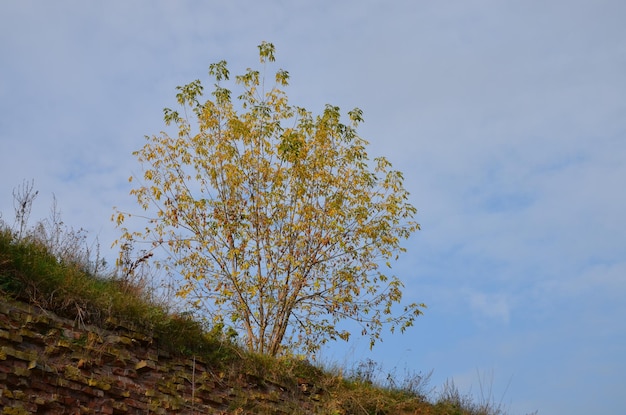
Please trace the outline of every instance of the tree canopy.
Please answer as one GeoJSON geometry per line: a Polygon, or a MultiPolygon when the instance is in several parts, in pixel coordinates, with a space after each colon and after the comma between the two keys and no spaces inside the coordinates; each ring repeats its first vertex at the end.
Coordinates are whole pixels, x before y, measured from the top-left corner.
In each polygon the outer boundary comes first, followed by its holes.
{"type": "Polygon", "coordinates": [[[147,136],[144,147],[133,153],[143,167],[143,176],[134,180],[139,183],[131,192],[145,213],[138,216],[146,222],[142,231],[128,230],[129,213],[117,211],[113,218],[122,229],[119,244],[150,243],[150,249],[163,248],[166,253],[158,263],[180,281],[177,293],[205,311],[213,322],[235,328],[249,350],[274,355],[294,350],[312,354],[329,340],[348,340],[350,332],[337,326],[343,319],[356,321],[372,346],[381,339],[383,326],[404,331],[422,312],[423,304],[401,305],[403,283],[390,273],[391,264],[404,249],[400,243],[420,227],[414,219],[416,208],[409,203],[402,176],[383,156],[370,160],[365,150],[368,143],[355,132],[362,119],[362,110],[350,110],[345,124],[338,107],[327,105],[319,115],[289,104],[284,88],[288,85],[289,72],[278,69],[270,80],[266,79],[267,66],[275,61],[273,44],[264,42],[258,48],[263,71],[250,69],[235,78],[235,87],[242,91],[235,99],[225,84],[232,82],[226,61],[210,64],[209,74],[216,82],[208,100],[203,95],[204,89],[199,79],[176,89],[180,110],[164,109],[165,125],[176,127],[178,133],[147,136]]]}

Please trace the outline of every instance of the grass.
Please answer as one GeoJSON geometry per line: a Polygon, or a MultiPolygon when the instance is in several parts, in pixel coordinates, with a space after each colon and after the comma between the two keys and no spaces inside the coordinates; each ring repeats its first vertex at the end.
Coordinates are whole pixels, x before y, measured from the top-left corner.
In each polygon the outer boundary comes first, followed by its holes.
{"type": "Polygon", "coordinates": [[[57,257],[45,242],[31,235],[20,239],[4,225],[0,230],[0,293],[5,296],[26,302],[64,317],[72,319],[79,325],[93,325],[105,327],[115,324],[130,325],[148,333],[157,338],[173,352],[190,353],[200,353],[205,349],[211,348],[219,339],[209,336],[202,324],[194,320],[187,314],[169,312],[165,304],[155,301],[154,296],[140,284],[118,278],[114,275],[94,275],[88,271],[88,265],[74,260],[57,257]]]}
{"type": "MultiPolygon", "coordinates": [[[[226,379],[234,379],[243,375],[257,382],[286,386],[300,394],[308,395],[321,413],[338,415],[343,414],[383,415],[387,414],[478,415],[505,415],[505,409],[491,399],[476,403],[468,396],[462,395],[452,382],[445,384],[441,393],[435,394],[429,383],[430,374],[412,373],[384,373],[381,366],[370,360],[359,363],[349,370],[338,367],[321,367],[302,359],[286,357],[276,358],[247,352],[218,330],[212,330],[192,318],[191,314],[173,311],[168,301],[160,300],[144,280],[118,277],[114,272],[103,272],[105,267],[89,259],[89,253],[80,242],[85,242],[81,233],[52,226],[53,232],[43,232],[41,224],[27,232],[23,225],[16,231],[0,221],[0,298],[11,298],[29,303],[75,321],[77,325],[92,325],[107,327],[112,321],[137,327],[146,334],[152,335],[172,353],[200,357],[206,362],[214,365],[227,374],[226,379]]],[[[249,402],[232,403],[244,409],[249,402]]]]}

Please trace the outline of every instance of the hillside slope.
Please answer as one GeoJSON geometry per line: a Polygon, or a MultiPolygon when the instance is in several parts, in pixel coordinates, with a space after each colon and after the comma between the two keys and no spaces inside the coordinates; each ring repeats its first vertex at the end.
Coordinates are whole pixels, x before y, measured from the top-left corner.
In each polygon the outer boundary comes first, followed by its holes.
{"type": "Polygon", "coordinates": [[[247,352],[217,327],[208,332],[187,313],[171,313],[144,290],[142,285],[112,276],[93,275],[87,263],[58,256],[52,247],[33,237],[18,238],[8,228],[0,229],[0,415],[61,414],[285,414],[380,415],[384,414],[493,415],[504,413],[490,402],[475,404],[452,388],[433,403],[426,399],[420,376],[389,383],[385,386],[377,385],[370,366],[344,374],[342,369],[323,369],[303,359],[292,357],[275,358],[247,352]]]}

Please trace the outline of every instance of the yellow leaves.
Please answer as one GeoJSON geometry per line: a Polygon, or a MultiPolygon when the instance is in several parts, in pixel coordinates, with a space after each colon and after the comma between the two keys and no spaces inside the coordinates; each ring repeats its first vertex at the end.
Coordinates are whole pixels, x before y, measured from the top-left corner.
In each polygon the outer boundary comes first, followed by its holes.
{"type": "Polygon", "coordinates": [[[275,46],[269,42],[264,41],[259,45],[258,45],[260,61],[261,63],[270,62],[275,62],[275,46]]]}
{"type": "MultiPolygon", "coordinates": [[[[384,158],[376,159],[370,168],[364,140],[357,136],[355,128],[362,120],[362,111],[356,108],[348,113],[349,121],[344,125],[339,107],[327,105],[319,117],[303,108],[291,106],[282,88],[288,84],[289,73],[282,70],[276,71],[274,87],[260,88],[261,72],[251,69],[235,79],[241,92],[236,99],[223,83],[230,78],[225,60],[210,66],[210,74],[219,83],[205,102],[200,102],[203,87],[198,80],[178,89],[177,98],[186,111],[166,110],[167,121],[177,124],[178,135],[171,138],[165,133],[148,137],[145,146],[134,154],[142,165],[145,185],[138,184],[131,192],[141,207],[153,213],[144,230],[132,235],[127,232],[119,239],[127,241],[155,241],[168,253],[163,263],[187,278],[178,294],[195,302],[200,298],[213,307],[213,317],[242,323],[246,343],[257,350],[280,350],[286,332],[302,340],[303,349],[313,351],[330,338],[349,339],[349,333],[336,331],[334,327],[340,319],[349,318],[368,323],[367,333],[377,340],[383,323],[379,317],[401,298],[393,279],[377,273],[379,262],[391,266],[389,259],[402,249],[399,243],[420,227],[412,219],[417,211],[408,203],[402,175],[391,170],[391,164],[384,158]],[[306,324],[292,326],[295,316],[306,324]]],[[[264,42],[259,48],[261,62],[274,61],[274,46],[264,42]]],[[[118,212],[112,219],[120,226],[130,215],[118,212]]],[[[398,322],[407,323],[408,319],[400,316],[398,322]]]]}
{"type": "Polygon", "coordinates": [[[181,298],[187,298],[192,291],[194,290],[194,286],[191,284],[185,284],[185,285],[178,289],[176,295],[181,298]]]}
{"type": "Polygon", "coordinates": [[[118,211],[116,215],[115,214],[113,220],[114,220],[117,226],[119,226],[124,222],[125,218],[125,217],[124,213],[118,211]]]}
{"type": "Polygon", "coordinates": [[[276,83],[282,86],[287,86],[288,84],[289,76],[289,72],[288,72],[284,70],[278,70],[275,77],[276,83]]]}
{"type": "Polygon", "coordinates": [[[159,187],[155,186],[151,186],[150,189],[151,192],[155,200],[158,201],[161,199],[162,193],[161,189],[159,187]]]}

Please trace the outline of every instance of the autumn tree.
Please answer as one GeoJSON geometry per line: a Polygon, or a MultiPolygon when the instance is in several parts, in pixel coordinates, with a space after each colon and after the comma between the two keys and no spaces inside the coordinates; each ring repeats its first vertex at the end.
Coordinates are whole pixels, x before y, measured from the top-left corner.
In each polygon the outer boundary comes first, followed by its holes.
{"type": "Polygon", "coordinates": [[[224,86],[231,78],[225,60],[209,66],[209,75],[216,80],[210,98],[204,101],[202,84],[199,79],[177,89],[178,110],[164,109],[165,125],[177,127],[177,135],[164,133],[146,138],[146,144],[134,154],[143,167],[142,183],[131,191],[144,211],[145,230],[132,232],[126,223],[131,214],[117,211],[114,217],[123,232],[119,244],[150,243],[152,249],[163,248],[166,253],[158,264],[180,279],[178,294],[206,311],[214,322],[236,328],[249,350],[274,355],[293,350],[312,353],[329,340],[348,339],[350,332],[337,326],[341,320],[355,320],[372,346],[380,339],[383,326],[404,331],[421,313],[422,304],[400,305],[403,285],[397,277],[388,274],[391,264],[404,249],[400,243],[420,227],[413,219],[416,212],[403,185],[403,176],[384,158],[368,159],[365,140],[357,135],[356,128],[362,120],[362,110],[348,111],[348,122],[342,123],[339,107],[327,105],[319,116],[289,103],[284,88],[288,85],[289,73],[279,69],[269,82],[265,77],[266,67],[274,61],[274,45],[265,42],[258,46],[263,71],[249,69],[234,79],[242,93],[233,99],[231,90],[224,86]]]}

